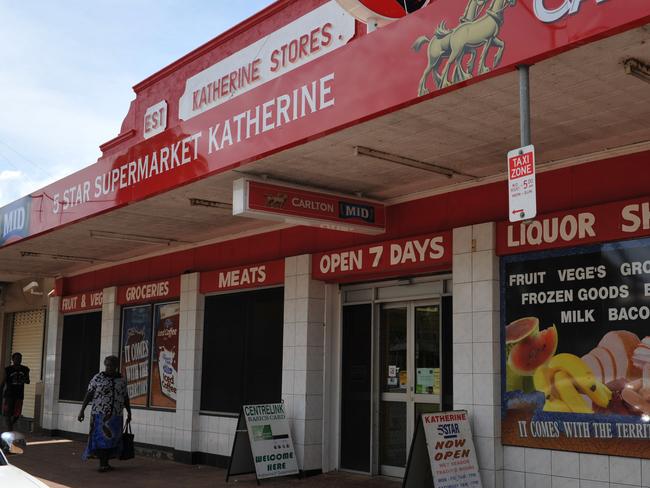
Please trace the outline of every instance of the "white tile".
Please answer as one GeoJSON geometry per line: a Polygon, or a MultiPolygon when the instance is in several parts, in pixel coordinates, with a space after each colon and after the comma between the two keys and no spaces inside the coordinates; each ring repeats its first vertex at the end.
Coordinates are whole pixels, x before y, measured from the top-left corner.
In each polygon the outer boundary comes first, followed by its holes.
{"type": "Polygon", "coordinates": [[[482,437],[475,435],[474,438],[474,443],[477,454],[478,461],[480,469],[495,469],[495,439],[492,437],[482,437]]]}
{"type": "Polygon", "coordinates": [[[472,253],[465,253],[461,254],[454,254],[452,261],[452,272],[453,274],[452,279],[454,284],[468,283],[472,281],[472,253]]]}
{"type": "Polygon", "coordinates": [[[640,486],[642,481],[641,470],[641,459],[615,457],[609,457],[610,465],[610,483],[614,483],[640,486]]]}
{"type": "Polygon", "coordinates": [[[526,488],[552,488],[552,480],[551,476],[546,474],[542,474],[526,473],[525,478],[526,488]]]}
{"type": "Polygon", "coordinates": [[[493,250],[481,251],[472,253],[472,273],[471,280],[475,281],[498,280],[499,276],[499,261],[493,250]]]}
{"type": "Polygon", "coordinates": [[[525,469],[527,473],[546,474],[551,474],[551,450],[534,449],[526,448],[525,451],[525,469]]]}
{"type": "Polygon", "coordinates": [[[582,479],[580,481],[580,488],[610,488],[610,486],[608,482],[599,481],[595,481],[582,479]]]}
{"type": "Polygon", "coordinates": [[[484,223],[473,225],[472,232],[472,237],[475,243],[476,251],[492,250],[495,249],[496,225],[493,221],[484,223]]]}
{"type": "Polygon", "coordinates": [[[496,488],[496,474],[495,470],[485,469],[480,469],[480,475],[483,487],[484,488],[496,488]]]}
{"type": "Polygon", "coordinates": [[[463,343],[461,344],[453,344],[453,373],[473,373],[473,345],[470,343],[463,343]]]}
{"type": "Polygon", "coordinates": [[[321,469],[322,465],[322,448],[321,444],[316,444],[312,445],[308,445],[304,446],[304,451],[303,464],[302,469],[306,470],[310,470],[321,469]]]}
{"type": "MultiPolygon", "coordinates": [[[[474,397],[473,429],[475,435],[486,437],[495,437],[500,435],[497,422],[500,417],[500,407],[480,405],[478,405],[474,397]]],[[[474,384],[476,387],[476,375],[474,378],[474,384]]]]}
{"type": "Polygon", "coordinates": [[[472,284],[468,283],[462,284],[454,284],[453,287],[453,305],[452,303],[453,313],[472,312],[472,284]]]}
{"type": "Polygon", "coordinates": [[[500,338],[500,313],[497,311],[487,311],[485,312],[475,312],[472,314],[473,338],[474,342],[499,342],[500,338]]]}
{"type": "Polygon", "coordinates": [[[642,485],[644,488],[646,487],[650,487],[650,460],[645,460],[645,459],[641,461],[642,465],[642,485]]]}
{"type": "Polygon", "coordinates": [[[552,488],[580,488],[580,484],[579,479],[573,478],[569,478],[554,476],[552,476],[552,488]]]}
{"type": "Polygon", "coordinates": [[[452,335],[454,343],[472,343],[472,336],[473,327],[472,320],[472,314],[468,312],[466,313],[461,313],[453,314],[453,333],[452,335]]]}
{"type": "Polygon", "coordinates": [[[580,453],[580,478],[583,480],[599,481],[604,482],[609,482],[609,463],[608,456],[589,454],[584,454],[580,453]]]}
{"type": "Polygon", "coordinates": [[[525,483],[525,474],[522,472],[506,470],[504,473],[504,488],[526,488],[525,483]]]}
{"type": "Polygon", "coordinates": [[[453,244],[452,248],[454,254],[468,253],[472,251],[472,226],[462,227],[453,229],[453,244]]]}
{"type": "Polygon", "coordinates": [[[295,276],[296,274],[297,258],[294,256],[290,257],[285,258],[285,277],[288,276],[295,276]]]}
{"type": "Polygon", "coordinates": [[[488,281],[472,282],[472,311],[476,312],[485,311],[494,311],[499,310],[499,292],[498,281],[492,280],[488,281]]]}
{"type": "Polygon", "coordinates": [[[580,474],[579,454],[578,453],[562,451],[552,451],[551,458],[552,475],[567,478],[579,478],[580,474]]]}
{"type": "Polygon", "coordinates": [[[311,275],[311,254],[304,254],[296,257],[296,275],[311,275]]]}
{"type": "Polygon", "coordinates": [[[501,345],[498,343],[487,342],[489,343],[474,343],[472,346],[472,352],[473,362],[472,367],[474,373],[487,373],[496,374],[500,373],[500,360],[501,345]]]}
{"type": "Polygon", "coordinates": [[[510,446],[504,446],[504,469],[512,471],[519,471],[523,472],[525,469],[525,449],[520,447],[510,446]]]}
{"type": "Polygon", "coordinates": [[[308,395],[324,395],[324,390],[323,386],[324,382],[323,373],[322,371],[307,371],[306,376],[305,393],[308,395]]]}
{"type": "Polygon", "coordinates": [[[453,387],[454,405],[465,404],[473,404],[473,374],[467,374],[453,373],[453,387]]]}

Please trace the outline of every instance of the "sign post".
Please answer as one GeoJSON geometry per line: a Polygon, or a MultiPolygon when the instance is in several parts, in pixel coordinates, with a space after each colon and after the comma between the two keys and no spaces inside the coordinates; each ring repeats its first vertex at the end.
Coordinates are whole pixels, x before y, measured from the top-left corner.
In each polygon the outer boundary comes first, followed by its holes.
{"type": "Polygon", "coordinates": [[[460,410],[430,414],[423,414],[418,421],[410,452],[402,488],[423,488],[427,486],[438,488],[482,488],[482,484],[467,411],[460,410]]]}
{"type": "Polygon", "coordinates": [[[533,219],[537,214],[536,187],[535,164],[535,149],[533,145],[529,145],[524,147],[513,150],[508,153],[508,176],[509,198],[509,218],[510,222],[515,222],[533,219]]]}

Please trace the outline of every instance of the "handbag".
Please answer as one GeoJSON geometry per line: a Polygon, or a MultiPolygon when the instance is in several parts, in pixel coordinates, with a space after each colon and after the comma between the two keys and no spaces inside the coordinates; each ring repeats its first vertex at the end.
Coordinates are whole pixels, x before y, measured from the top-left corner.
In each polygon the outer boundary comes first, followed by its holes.
{"type": "Polygon", "coordinates": [[[134,458],[135,456],[134,435],[131,428],[130,422],[127,422],[124,427],[122,438],[122,451],[119,460],[129,460],[134,458]]]}

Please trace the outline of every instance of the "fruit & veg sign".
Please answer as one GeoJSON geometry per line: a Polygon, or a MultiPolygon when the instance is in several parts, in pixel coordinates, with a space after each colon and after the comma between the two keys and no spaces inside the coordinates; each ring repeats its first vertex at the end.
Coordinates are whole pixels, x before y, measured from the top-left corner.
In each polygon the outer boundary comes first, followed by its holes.
{"type": "Polygon", "coordinates": [[[650,238],[510,256],[501,259],[503,338],[503,368],[502,435],[504,444],[531,447],[650,458],[650,297],[650,238]]]}

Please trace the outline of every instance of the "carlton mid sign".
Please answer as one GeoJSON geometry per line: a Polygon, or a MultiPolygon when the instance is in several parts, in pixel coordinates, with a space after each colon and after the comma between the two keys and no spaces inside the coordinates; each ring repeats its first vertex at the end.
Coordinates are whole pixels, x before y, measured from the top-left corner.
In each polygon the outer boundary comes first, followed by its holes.
{"type": "Polygon", "coordinates": [[[179,115],[182,120],[187,120],[249,91],[294,69],[318,58],[344,45],[355,35],[355,21],[334,1],[330,1],[302,17],[195,75],[187,80],[185,91],[180,100],[179,115]]]}
{"type": "Polygon", "coordinates": [[[399,276],[406,274],[420,274],[433,271],[439,271],[451,268],[452,257],[451,248],[451,232],[429,234],[410,238],[382,242],[314,255],[312,259],[312,275],[315,280],[332,281],[354,279],[370,276],[377,277],[399,276]]]}
{"type": "Polygon", "coordinates": [[[331,193],[320,192],[301,187],[276,184],[247,179],[235,180],[233,187],[233,215],[273,220],[302,225],[315,226],[337,230],[370,234],[382,234],[385,230],[385,208],[383,204],[374,201],[358,199],[331,193]]]}

